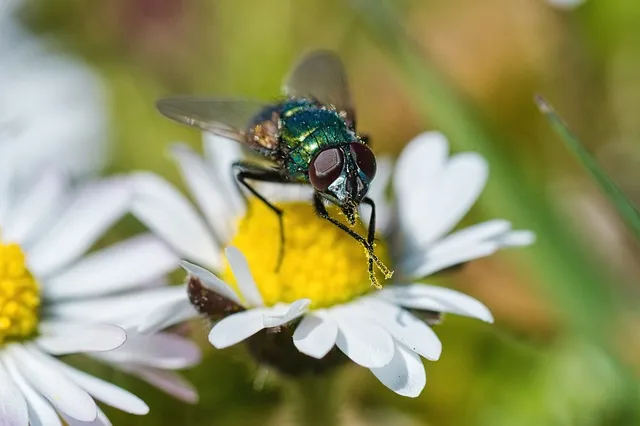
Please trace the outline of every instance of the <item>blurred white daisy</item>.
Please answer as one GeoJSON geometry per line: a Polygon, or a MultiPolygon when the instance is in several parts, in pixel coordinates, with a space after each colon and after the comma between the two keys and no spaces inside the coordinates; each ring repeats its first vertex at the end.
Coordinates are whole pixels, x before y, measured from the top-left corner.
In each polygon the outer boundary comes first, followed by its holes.
{"type": "Polygon", "coordinates": [[[16,22],[9,11],[13,9],[9,4],[4,12],[0,11],[0,99],[0,158],[9,160],[18,166],[16,172],[27,176],[32,170],[55,163],[59,168],[63,167],[75,176],[93,173],[101,169],[108,159],[108,110],[104,88],[97,74],[77,60],[48,48],[44,41],[31,34],[16,22]]]}
{"type": "MultiPolygon", "coordinates": [[[[308,187],[280,185],[260,188],[270,200],[278,195],[278,206],[284,210],[285,254],[280,270],[275,272],[279,243],[278,219],[259,200],[250,200],[249,215],[233,181],[230,164],[241,156],[237,143],[213,136],[205,136],[205,161],[184,146],[177,146],[173,152],[188,185],[203,214],[204,220],[190,203],[164,180],[148,173],[135,176],[136,194],[131,211],[184,258],[216,272],[219,277],[192,263],[182,262],[190,277],[187,288],[189,297],[160,306],[142,327],[142,332],[160,329],[194,316],[196,310],[220,320],[212,329],[208,340],[219,349],[247,340],[250,350],[261,361],[292,375],[306,369],[316,371],[340,358],[339,350],[356,363],[369,369],[382,383],[399,394],[414,397],[421,392],[427,380],[420,356],[437,361],[441,352],[441,343],[428,324],[442,313],[454,313],[493,322],[491,312],[479,301],[453,290],[416,282],[437,271],[491,254],[504,247],[530,245],[535,238],[530,231],[514,231],[507,220],[492,220],[450,233],[475,202],[487,181],[487,161],[473,152],[449,156],[447,140],[439,133],[424,133],[408,144],[393,168],[390,159],[381,159],[371,192],[378,208],[378,240],[375,253],[394,264],[395,278],[381,291],[373,289],[368,278],[366,260],[361,246],[337,228],[314,214],[308,187]],[[393,174],[394,200],[388,201],[384,192],[393,174]],[[232,245],[224,258],[221,247],[232,245]],[[290,350],[292,337],[298,357],[290,350]]],[[[339,216],[336,208],[328,206],[332,215],[339,216]]],[[[356,231],[364,235],[364,226],[358,225],[356,231]]]]}
{"type": "Polygon", "coordinates": [[[141,399],[119,387],[78,370],[56,359],[58,355],[82,353],[135,375],[183,399],[194,400],[196,396],[191,387],[170,370],[186,367],[199,361],[199,349],[187,339],[166,333],[144,336],[131,333],[126,340],[125,329],[145,313],[138,310],[137,299],[166,301],[165,288],[146,288],[162,283],[161,275],[177,267],[177,260],[161,241],[147,234],[83,256],[110,226],[127,212],[131,201],[131,189],[127,179],[116,178],[88,183],[82,187],[70,188],[66,176],[52,171],[41,171],[35,179],[17,184],[10,163],[2,162],[0,176],[0,425],[61,425],[60,415],[70,426],[86,422],[96,425],[109,425],[108,421],[96,404],[96,400],[133,414],[146,414],[149,409],[141,399]],[[162,265],[151,273],[143,267],[150,259],[162,265]]]}

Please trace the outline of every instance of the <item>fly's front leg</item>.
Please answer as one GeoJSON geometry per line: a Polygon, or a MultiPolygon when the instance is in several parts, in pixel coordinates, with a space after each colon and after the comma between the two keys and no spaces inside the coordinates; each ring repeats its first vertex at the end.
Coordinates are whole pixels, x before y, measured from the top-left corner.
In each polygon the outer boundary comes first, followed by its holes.
{"type": "Polygon", "coordinates": [[[373,247],[375,237],[376,221],[376,210],[374,201],[370,197],[365,197],[362,202],[363,203],[369,205],[371,208],[371,213],[369,223],[368,235],[367,240],[369,244],[373,247]]]}
{"type": "MultiPolygon", "coordinates": [[[[244,187],[277,215],[279,223],[280,237],[280,245],[278,259],[276,266],[276,271],[280,270],[284,255],[284,241],[285,243],[283,216],[283,211],[269,201],[247,182],[247,180],[252,180],[265,182],[284,183],[288,183],[277,170],[266,168],[249,163],[241,162],[233,163],[232,168],[238,172],[235,175],[238,183],[244,187]]],[[[242,191],[240,191],[246,202],[246,196],[242,191]]]]}
{"type": "MultiPolygon", "coordinates": [[[[367,241],[369,245],[373,251],[375,235],[376,220],[375,203],[368,197],[363,198],[363,203],[370,205],[371,209],[367,241]]],[[[373,258],[369,256],[368,259],[369,272],[373,269],[373,258]]]]}
{"type": "MultiPolygon", "coordinates": [[[[362,202],[370,206],[371,208],[367,241],[370,246],[373,250],[375,238],[376,222],[376,213],[375,202],[369,197],[365,197],[362,202]]],[[[381,263],[378,266],[387,279],[391,278],[393,274],[393,271],[389,270],[386,266],[381,263]]],[[[370,258],[370,263],[374,260],[370,258]]]]}
{"type": "MultiPolygon", "coordinates": [[[[378,258],[373,251],[373,244],[368,241],[351,229],[336,219],[331,217],[325,207],[320,196],[316,193],[314,193],[314,208],[317,214],[322,218],[330,222],[356,240],[364,247],[367,254],[369,277],[371,282],[375,287],[379,288],[383,287],[379,283],[377,277],[375,276],[374,265],[378,267],[387,279],[392,276],[393,272],[388,269],[378,258]]],[[[373,233],[369,238],[373,238],[375,235],[375,227],[373,233]]]]}

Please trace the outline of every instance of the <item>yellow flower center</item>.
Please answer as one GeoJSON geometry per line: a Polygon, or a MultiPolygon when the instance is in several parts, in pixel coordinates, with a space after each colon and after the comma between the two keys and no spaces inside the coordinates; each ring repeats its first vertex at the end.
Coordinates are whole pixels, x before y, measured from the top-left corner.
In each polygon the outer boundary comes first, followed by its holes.
{"type": "MultiPolygon", "coordinates": [[[[267,306],[280,302],[289,303],[302,298],[309,298],[314,308],[327,307],[349,301],[373,289],[369,279],[367,259],[363,248],[359,243],[332,224],[316,215],[312,205],[299,202],[278,203],[277,206],[283,210],[284,230],[284,255],[280,268],[276,270],[280,244],[280,230],[277,216],[259,200],[251,199],[247,216],[241,219],[238,232],[229,244],[240,249],[247,258],[253,276],[267,306]]],[[[375,252],[383,262],[387,259],[387,250],[383,242],[377,241],[375,252]]],[[[328,211],[331,216],[339,219],[346,224],[346,220],[337,207],[329,206],[328,211]]],[[[223,273],[224,280],[235,285],[235,279],[228,265],[223,273]]],[[[360,235],[366,236],[366,228],[359,221],[352,229],[360,235]]],[[[378,273],[378,280],[383,281],[383,275],[378,273]]]]}
{"type": "Polygon", "coordinates": [[[9,341],[21,340],[31,336],[35,333],[38,323],[38,310],[40,303],[40,294],[38,284],[26,267],[25,256],[18,244],[0,244],[0,345],[9,341]]]}

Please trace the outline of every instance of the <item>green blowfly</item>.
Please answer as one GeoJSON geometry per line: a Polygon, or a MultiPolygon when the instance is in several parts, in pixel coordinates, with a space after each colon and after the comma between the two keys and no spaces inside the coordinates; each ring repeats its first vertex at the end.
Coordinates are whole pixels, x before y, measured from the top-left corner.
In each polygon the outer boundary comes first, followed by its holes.
{"type": "Polygon", "coordinates": [[[278,269],[284,255],[283,211],[261,195],[248,181],[309,184],[314,188],[313,204],[317,214],[342,230],[360,243],[366,250],[370,280],[374,286],[380,287],[374,272],[375,264],[388,279],[393,274],[374,254],[375,218],[375,203],[366,195],[376,172],[376,159],[369,145],[369,139],[356,133],[356,120],[343,63],[335,53],[327,51],[314,51],[303,57],[285,80],[282,99],[272,103],[245,99],[205,98],[181,96],[159,100],[156,105],[162,114],[176,121],[240,142],[252,152],[267,160],[267,165],[243,161],[235,162],[231,167],[238,183],[263,202],[278,216],[280,224],[280,251],[278,269]],[[366,239],[338,220],[330,216],[324,204],[325,200],[338,206],[352,227],[358,218],[358,206],[363,202],[371,207],[368,235],[366,239]]]}

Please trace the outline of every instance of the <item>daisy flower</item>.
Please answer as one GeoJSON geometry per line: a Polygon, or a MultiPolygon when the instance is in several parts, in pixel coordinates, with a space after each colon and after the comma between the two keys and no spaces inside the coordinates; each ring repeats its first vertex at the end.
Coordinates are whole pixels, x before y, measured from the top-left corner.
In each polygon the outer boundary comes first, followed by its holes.
{"type": "MultiPolygon", "coordinates": [[[[236,143],[214,136],[205,136],[205,160],[182,145],[172,150],[187,184],[202,213],[202,217],[187,200],[164,180],[151,174],[139,174],[134,178],[137,189],[131,212],[187,260],[181,264],[190,273],[186,291],[189,297],[160,306],[141,328],[150,332],[204,313],[218,320],[208,336],[214,347],[223,348],[245,341],[259,361],[290,375],[321,370],[347,358],[368,369],[386,386],[399,394],[412,397],[419,395],[427,381],[421,357],[437,361],[442,345],[430,325],[447,312],[493,322],[492,314],[482,303],[457,291],[418,282],[437,271],[492,254],[503,247],[529,245],[535,239],[530,231],[514,231],[507,220],[492,220],[451,232],[481,194],[489,173],[485,159],[471,152],[449,156],[447,140],[439,133],[425,133],[412,140],[393,166],[391,159],[379,159],[378,172],[369,194],[375,199],[378,209],[376,254],[396,269],[392,280],[380,291],[371,287],[362,246],[337,228],[314,214],[308,186],[285,185],[260,187],[269,200],[279,194],[277,205],[284,211],[285,255],[280,269],[276,272],[279,241],[278,219],[260,201],[250,198],[248,209],[238,192],[229,166],[242,155],[236,143]],[[394,192],[391,201],[386,196],[388,183],[392,182],[394,192]]],[[[353,228],[363,236],[366,228],[360,224],[353,228]]],[[[338,209],[328,205],[331,215],[339,216],[338,209]]]]}
{"type": "Polygon", "coordinates": [[[83,354],[139,377],[183,399],[195,400],[194,390],[172,371],[199,362],[199,349],[187,339],[167,333],[142,336],[132,332],[127,338],[125,330],[138,322],[139,315],[146,315],[138,302],[167,301],[166,287],[155,288],[163,282],[160,274],[177,268],[177,259],[156,237],[146,234],[85,255],[88,250],[108,228],[128,211],[132,192],[126,178],[116,178],[88,183],[79,187],[71,188],[65,176],[54,171],[43,171],[35,178],[17,181],[10,162],[1,162],[0,174],[0,424],[13,426],[42,425],[61,425],[61,418],[69,425],[81,424],[110,425],[109,421],[96,404],[96,400],[133,414],[146,414],[150,408],[138,397],[112,384],[87,374],[57,359],[58,355],[83,354]],[[161,264],[150,273],[143,267],[150,259],[161,264]]]}
{"type": "Polygon", "coordinates": [[[0,22],[7,20],[12,19],[16,9],[18,9],[22,2],[22,0],[4,0],[0,5],[0,22]]]}
{"type": "Polygon", "coordinates": [[[104,87],[97,74],[80,62],[64,54],[51,51],[42,40],[31,34],[16,22],[11,11],[19,4],[9,4],[4,11],[0,8],[0,95],[0,157],[17,164],[16,172],[28,176],[30,172],[53,162],[60,168],[66,169],[74,176],[84,175],[98,171],[107,162],[108,114],[104,87]]]}

